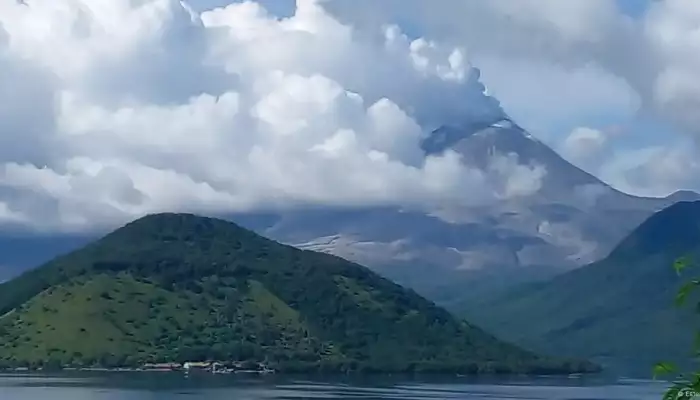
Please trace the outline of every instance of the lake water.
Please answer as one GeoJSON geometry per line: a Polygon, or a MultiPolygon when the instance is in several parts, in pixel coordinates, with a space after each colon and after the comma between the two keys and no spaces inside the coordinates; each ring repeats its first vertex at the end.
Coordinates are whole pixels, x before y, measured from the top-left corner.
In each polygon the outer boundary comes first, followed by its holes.
{"type": "Polygon", "coordinates": [[[564,378],[477,378],[426,379],[421,380],[394,378],[355,380],[287,378],[274,377],[253,379],[236,376],[197,376],[186,378],[179,374],[159,373],[113,373],[105,374],[20,375],[16,374],[0,375],[0,399],[7,400],[191,400],[205,399],[209,400],[306,399],[391,399],[400,400],[458,399],[561,400],[567,399],[576,400],[660,400],[666,384],[656,381],[620,378],[586,377],[564,378]]]}

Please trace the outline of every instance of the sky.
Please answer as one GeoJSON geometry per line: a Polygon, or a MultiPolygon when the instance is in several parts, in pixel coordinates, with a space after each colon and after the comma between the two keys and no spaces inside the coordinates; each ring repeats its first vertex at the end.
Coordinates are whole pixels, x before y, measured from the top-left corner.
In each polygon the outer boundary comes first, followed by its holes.
{"type": "Polygon", "coordinates": [[[697,144],[700,131],[700,3],[695,0],[470,0],[314,0],[245,2],[221,0],[23,0],[0,0],[0,227],[22,227],[42,231],[77,231],[116,224],[147,213],[163,211],[240,212],[306,206],[406,206],[430,209],[446,204],[479,205],[509,193],[515,197],[533,195],[546,171],[541,166],[520,164],[516,158],[495,154],[486,171],[464,164],[455,152],[424,156],[419,143],[437,126],[509,117],[572,162],[616,188],[635,195],[664,196],[681,189],[700,190],[700,161],[697,144]]]}

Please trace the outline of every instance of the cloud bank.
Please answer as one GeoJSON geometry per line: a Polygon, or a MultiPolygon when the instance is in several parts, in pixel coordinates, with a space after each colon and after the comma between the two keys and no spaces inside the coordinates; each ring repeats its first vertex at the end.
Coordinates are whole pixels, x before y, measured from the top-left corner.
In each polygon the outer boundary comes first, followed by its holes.
{"type": "MultiPolygon", "coordinates": [[[[639,1],[633,5],[643,9],[634,16],[626,14],[615,0],[518,0],[460,1],[386,0],[379,3],[369,0],[345,1],[327,0],[327,7],[343,21],[361,24],[367,29],[380,27],[388,21],[399,20],[419,31],[445,43],[458,43],[466,49],[474,63],[484,70],[484,76],[491,92],[501,100],[509,115],[553,144],[576,128],[598,120],[597,130],[609,125],[629,122],[643,115],[643,126],[651,117],[666,124],[653,133],[659,138],[653,146],[617,154],[606,162],[605,168],[590,171],[608,177],[638,176],[610,181],[616,186],[637,194],[665,195],[683,181],[682,187],[700,190],[700,184],[692,158],[697,157],[700,138],[700,38],[700,1],[690,0],[639,1]],[[642,170],[651,171],[660,156],[675,166],[666,168],[668,175],[642,172],[628,161],[635,156],[644,156],[646,165],[642,170]],[[671,131],[680,131],[687,136],[681,139],[672,135],[671,131]],[[631,182],[648,182],[640,187],[631,182]],[[610,170],[630,166],[631,170],[610,170]],[[685,171],[683,178],[678,175],[677,170],[685,171]],[[694,149],[683,149],[690,144],[694,149]]],[[[628,142],[637,141],[632,131],[628,142]]]]}
{"type": "MultiPolygon", "coordinates": [[[[617,80],[621,79],[641,97],[642,106],[670,120],[685,130],[700,136],[700,122],[695,111],[700,100],[700,80],[696,77],[700,66],[700,41],[696,32],[700,19],[700,2],[692,0],[669,0],[649,2],[648,7],[641,17],[634,19],[620,11],[615,0],[530,0],[516,1],[506,0],[474,1],[444,0],[435,4],[421,0],[386,0],[372,8],[373,0],[359,0],[353,3],[336,0],[327,0],[327,5],[341,20],[364,25],[366,29],[383,25],[387,21],[402,20],[419,30],[448,43],[460,43],[474,58],[493,64],[490,69],[502,68],[498,76],[526,71],[535,81],[545,83],[546,78],[566,87],[562,74],[569,74],[570,89],[579,89],[568,95],[580,101],[591,93],[579,83],[597,84],[585,78],[595,73],[595,79],[609,91],[607,101],[619,101],[618,107],[637,108],[633,94],[617,80]]],[[[538,98],[535,88],[531,88],[529,94],[538,98]]],[[[565,104],[570,99],[560,98],[565,104]]]]}
{"type": "Polygon", "coordinates": [[[696,141],[700,138],[700,39],[700,1],[686,0],[653,1],[638,19],[621,13],[614,0],[431,1],[419,0],[298,0],[293,16],[280,19],[255,2],[238,2],[221,8],[195,11],[187,4],[173,0],[0,0],[0,226],[19,225],[48,230],[79,230],[118,223],[146,213],[168,210],[220,213],[311,206],[401,206],[428,209],[470,205],[536,193],[546,172],[539,166],[521,165],[509,155],[497,155],[485,171],[468,167],[452,152],[424,157],[419,142],[436,126],[478,119],[496,119],[505,112],[485,88],[501,100],[510,116],[545,140],[549,128],[563,136],[544,141],[559,144],[567,157],[620,189],[637,194],[662,195],[680,188],[699,189],[696,141]],[[636,115],[652,116],[687,134],[687,142],[679,142],[661,129],[657,134],[670,144],[614,152],[603,126],[588,123],[591,119],[615,125],[636,115]]]}
{"type": "Polygon", "coordinates": [[[442,124],[504,115],[498,101],[486,95],[465,49],[424,38],[410,39],[396,25],[366,30],[339,21],[313,0],[298,0],[295,15],[281,20],[251,1],[197,13],[185,3],[172,0],[0,0],[0,224],[17,224],[39,229],[81,230],[117,223],[146,213],[169,210],[224,212],[275,209],[319,204],[337,206],[395,205],[429,208],[444,203],[475,204],[499,197],[527,195],[537,190],[543,169],[497,158],[486,172],[465,166],[454,152],[425,157],[419,144],[429,131],[442,124]]]}

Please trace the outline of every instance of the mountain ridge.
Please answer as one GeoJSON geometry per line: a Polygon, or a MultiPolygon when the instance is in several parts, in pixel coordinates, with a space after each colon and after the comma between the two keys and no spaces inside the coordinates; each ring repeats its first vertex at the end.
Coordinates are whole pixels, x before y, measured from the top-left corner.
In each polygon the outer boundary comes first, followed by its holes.
{"type": "Polygon", "coordinates": [[[639,359],[642,354],[651,361],[670,359],[686,361],[690,358],[696,324],[691,310],[674,308],[675,295],[683,280],[677,276],[672,267],[673,261],[682,256],[700,256],[700,201],[676,203],[650,217],[629,235],[604,259],[540,283],[522,286],[486,300],[482,303],[469,305],[464,313],[469,318],[509,340],[536,351],[591,358],[602,357],[622,359],[639,359]]]}
{"type": "Polygon", "coordinates": [[[508,118],[440,128],[424,140],[423,149],[429,154],[438,154],[449,149],[458,153],[466,165],[488,170],[493,155],[512,157],[523,165],[544,165],[547,172],[542,178],[543,187],[531,196],[512,198],[478,207],[465,207],[430,215],[384,209],[380,214],[371,208],[364,214],[354,210],[355,218],[334,217],[330,212],[323,218],[324,226],[316,235],[305,217],[295,221],[294,213],[263,231],[280,240],[305,248],[338,254],[370,266],[384,275],[450,307],[479,298],[483,291],[499,290],[522,282],[542,280],[574,269],[607,256],[614,246],[650,215],[682,198],[693,198],[692,193],[658,198],[635,197],[619,191],[585,171],[571,164],[508,118]],[[446,297],[445,291],[453,294],[446,297]]]}
{"type": "Polygon", "coordinates": [[[30,366],[59,365],[102,365],[115,366],[203,359],[266,361],[281,371],[318,370],[380,372],[526,372],[547,373],[595,370],[590,363],[544,358],[501,341],[472,324],[461,321],[433,303],[381,277],[366,268],[331,255],[304,251],[275,242],[230,222],[187,214],[162,213],[138,219],[77,251],[61,257],[0,286],[0,364],[30,366]]]}

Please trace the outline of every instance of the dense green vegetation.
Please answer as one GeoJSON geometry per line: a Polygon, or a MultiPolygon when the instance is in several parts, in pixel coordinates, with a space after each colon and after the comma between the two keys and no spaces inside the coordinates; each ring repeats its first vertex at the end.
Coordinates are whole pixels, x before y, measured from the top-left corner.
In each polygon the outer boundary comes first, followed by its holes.
{"type": "Polygon", "coordinates": [[[0,286],[0,350],[0,364],[11,366],[134,366],[149,362],[212,360],[265,360],[281,371],[317,370],[340,371],[513,372],[553,373],[595,369],[590,363],[547,359],[498,340],[478,328],[458,320],[434,304],[354,263],[329,255],[300,250],[274,242],[227,222],[185,214],[158,214],[139,219],[76,252],[66,255],[0,286]]]}
{"type": "Polygon", "coordinates": [[[681,256],[697,256],[700,251],[700,202],[681,202],[658,212],[641,225],[605,259],[548,281],[518,288],[494,299],[487,300],[465,311],[465,315],[484,328],[518,344],[546,353],[583,357],[605,357],[649,363],[660,359],[687,360],[694,337],[693,332],[698,325],[688,309],[679,310],[673,307],[673,300],[682,282],[668,266],[681,256]]]}
{"type": "MultiPolygon", "coordinates": [[[[700,371],[690,374],[682,374],[677,377],[671,386],[664,394],[664,400],[676,400],[680,399],[685,400],[700,397],[700,371]]],[[[683,306],[693,294],[697,294],[697,290],[700,286],[700,279],[697,278],[693,279],[688,279],[681,287],[678,291],[676,297],[676,306],[683,306]]],[[[654,376],[672,374],[677,372],[677,367],[671,363],[665,362],[660,362],[654,367],[654,376]]],[[[682,257],[674,262],[674,269],[679,276],[683,270],[691,266],[691,260],[687,257],[682,257]]],[[[693,348],[693,358],[697,359],[700,354],[700,330],[696,334],[696,339],[693,348]]],[[[700,300],[694,295],[695,309],[696,312],[700,312],[700,300]]]]}

